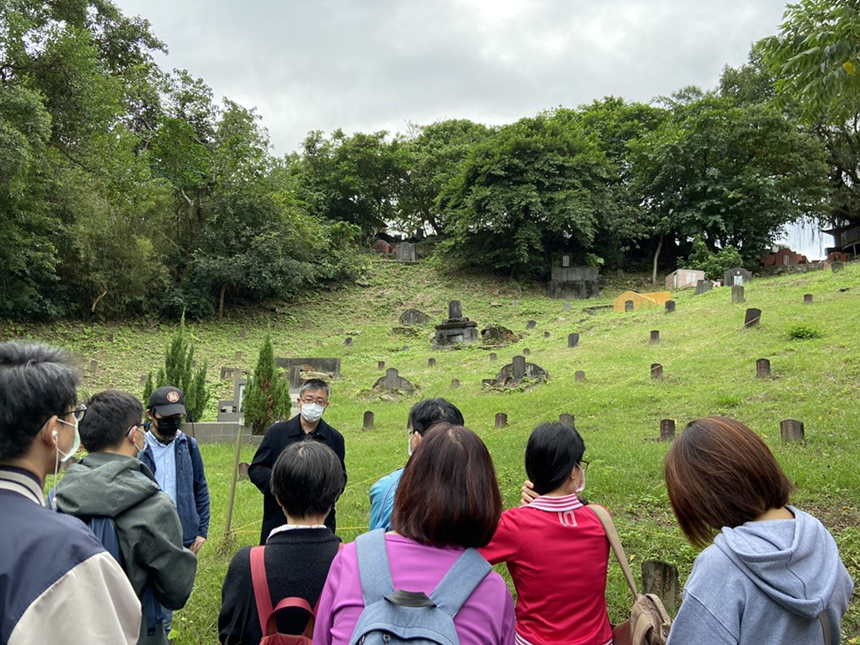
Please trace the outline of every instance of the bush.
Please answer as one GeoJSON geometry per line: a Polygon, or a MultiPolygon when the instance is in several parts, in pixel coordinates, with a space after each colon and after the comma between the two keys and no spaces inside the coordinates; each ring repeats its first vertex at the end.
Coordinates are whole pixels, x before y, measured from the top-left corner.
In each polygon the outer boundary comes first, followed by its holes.
{"type": "Polygon", "coordinates": [[[793,340],[808,340],[821,338],[823,335],[820,331],[813,327],[803,324],[799,324],[789,328],[789,337],[793,340]]]}
{"type": "Polygon", "coordinates": [[[289,414],[291,404],[287,379],[280,378],[279,370],[275,364],[273,347],[270,335],[267,335],[261,348],[256,366],[252,377],[248,380],[242,402],[242,409],[246,423],[252,425],[254,435],[264,434],[266,430],[274,421],[285,418],[289,414]]]}
{"type": "Polygon", "coordinates": [[[715,253],[710,251],[701,236],[696,236],[693,242],[693,249],[682,268],[701,270],[705,272],[707,278],[711,280],[722,280],[724,272],[743,265],[743,261],[737,249],[733,246],[729,245],[715,253]]]}

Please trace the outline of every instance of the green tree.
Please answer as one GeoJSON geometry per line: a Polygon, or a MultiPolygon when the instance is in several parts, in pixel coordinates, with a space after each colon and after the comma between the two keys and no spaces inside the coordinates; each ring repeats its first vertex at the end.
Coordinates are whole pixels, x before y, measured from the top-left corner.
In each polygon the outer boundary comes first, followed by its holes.
{"type": "Polygon", "coordinates": [[[246,423],[252,425],[254,434],[264,434],[266,430],[274,421],[286,418],[290,411],[291,404],[287,379],[280,377],[279,370],[275,364],[274,353],[271,337],[268,333],[259,351],[258,360],[253,373],[246,386],[243,398],[242,409],[246,423]]]}
{"type": "Polygon", "coordinates": [[[208,367],[208,361],[204,361],[202,366],[194,371],[194,347],[185,326],[185,319],[183,314],[179,328],[172,337],[165,354],[165,362],[163,367],[159,368],[156,380],[156,389],[169,385],[176,387],[182,390],[185,396],[185,405],[189,421],[199,421],[202,417],[209,400],[210,394],[205,385],[206,374],[208,367]]]}
{"type": "Polygon", "coordinates": [[[696,236],[693,241],[692,251],[686,261],[682,262],[682,266],[686,268],[704,271],[709,280],[723,280],[724,272],[743,265],[743,261],[737,249],[730,245],[713,253],[707,246],[701,236],[696,236]]]}

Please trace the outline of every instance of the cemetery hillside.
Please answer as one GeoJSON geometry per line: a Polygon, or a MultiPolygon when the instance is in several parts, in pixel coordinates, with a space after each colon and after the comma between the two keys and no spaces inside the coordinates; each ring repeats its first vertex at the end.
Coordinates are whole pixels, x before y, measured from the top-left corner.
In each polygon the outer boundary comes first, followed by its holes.
{"type": "MultiPolygon", "coordinates": [[[[670,509],[661,469],[670,436],[661,441],[661,431],[681,433],[688,420],[707,415],[727,415],[741,420],[765,440],[797,488],[791,503],[816,515],[834,535],[852,577],[860,577],[860,508],[858,418],[860,263],[847,263],[842,271],[822,270],[744,282],[744,303],[733,302],[731,287],[716,287],[698,296],[693,289],[671,290],[674,312],[661,305],[614,311],[613,301],[628,288],[648,283],[613,273],[603,279],[602,296],[586,300],[549,299],[544,285],[529,285],[487,275],[442,272],[432,260],[412,264],[363,255],[368,267],[363,283],[336,290],[312,290],[279,311],[230,312],[221,322],[187,322],[185,331],[199,368],[205,363],[210,398],[196,432],[200,442],[208,441],[204,428],[219,415],[217,402],[233,400],[233,377],[253,371],[266,336],[270,334],[275,358],[333,358],[341,360],[325,419],[345,435],[348,485],[337,505],[338,533],[349,542],[368,528],[370,484],[407,461],[407,411],[418,399],[439,396],[453,400],[492,453],[506,506],[518,505],[524,474],[523,458],[527,437],[538,423],[569,415],[585,440],[590,467],[584,496],[612,509],[635,573],[645,561],[659,560],[677,567],[681,589],[697,553],[680,532],[670,509]],[[443,351],[431,350],[436,326],[448,319],[450,300],[461,302],[460,325],[477,322],[478,342],[443,351]],[[524,356],[528,374],[520,383],[488,384],[517,356],[524,356]],[[410,308],[427,314],[429,323],[405,325],[400,316],[410,308]],[[797,429],[785,423],[786,440],[781,437],[782,420],[803,423],[803,441],[790,441],[797,429]],[[504,327],[498,340],[484,342],[480,332],[493,325],[504,327]],[[760,309],[760,324],[744,328],[747,309],[760,309]],[[386,371],[398,369],[393,391],[386,390],[386,371]],[[769,375],[757,376],[757,360],[769,360],[769,375]],[[367,411],[373,413],[372,428],[363,429],[367,411]],[[662,365],[660,379],[651,365],[662,365]]],[[[233,437],[201,445],[212,497],[212,523],[190,602],[174,619],[176,643],[214,643],[221,584],[231,557],[239,546],[258,543],[263,498],[250,480],[238,478],[230,535],[224,535],[235,453],[233,437]]],[[[142,320],[113,324],[63,322],[46,325],[5,325],[2,339],[39,339],[70,349],[84,372],[83,395],[111,387],[143,395],[145,375],[163,365],[166,348],[180,325],[142,320]]],[[[610,564],[610,619],[621,621],[630,604],[618,566],[610,564]]],[[[856,594],[842,627],[846,643],[860,637],[860,604],[856,594]]],[[[249,463],[257,446],[252,440],[244,444],[238,461],[249,463]]]]}

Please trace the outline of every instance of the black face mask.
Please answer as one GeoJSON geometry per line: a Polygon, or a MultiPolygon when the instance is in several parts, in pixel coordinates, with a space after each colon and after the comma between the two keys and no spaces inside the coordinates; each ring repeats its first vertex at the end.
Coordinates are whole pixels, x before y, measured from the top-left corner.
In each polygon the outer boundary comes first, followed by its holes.
{"type": "Polygon", "coordinates": [[[169,443],[175,439],[182,419],[178,416],[174,416],[159,419],[155,419],[155,424],[159,435],[164,438],[164,442],[169,443]]]}

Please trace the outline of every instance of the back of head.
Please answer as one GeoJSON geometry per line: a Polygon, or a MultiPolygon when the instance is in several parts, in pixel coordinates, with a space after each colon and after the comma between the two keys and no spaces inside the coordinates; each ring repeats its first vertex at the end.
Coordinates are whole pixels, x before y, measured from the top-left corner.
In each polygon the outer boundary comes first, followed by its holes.
{"type": "Polygon", "coordinates": [[[345,484],[343,470],[338,458],[332,449],[322,443],[312,440],[293,443],[280,454],[273,468],[270,484],[271,492],[281,503],[288,514],[294,518],[301,518],[324,515],[333,507],[345,484]]]}
{"type": "Polygon", "coordinates": [[[569,479],[576,465],[580,463],[585,450],[584,441],[575,429],[568,425],[557,422],[538,425],[532,433],[528,441],[525,456],[525,467],[528,476],[538,494],[543,495],[558,489],[563,483],[569,479]]]}
{"type": "Polygon", "coordinates": [[[13,342],[0,343],[0,461],[19,459],[29,451],[38,432],[51,417],[65,413],[77,403],[76,391],[79,375],[69,356],[65,351],[42,344],[25,344],[13,342]]]}
{"type": "Polygon", "coordinates": [[[132,426],[140,424],[143,416],[143,406],[140,400],[132,394],[115,390],[106,390],[95,395],[86,402],[87,410],[79,425],[81,443],[88,452],[99,452],[109,448],[114,448],[122,443],[132,426]]]}
{"type": "Polygon", "coordinates": [[[437,424],[446,423],[455,426],[464,426],[464,417],[459,409],[444,398],[437,398],[419,401],[411,409],[409,413],[409,424],[412,430],[423,436],[429,428],[437,424]]]}
{"type": "Polygon", "coordinates": [[[668,495],[681,529],[693,544],[704,547],[722,527],[736,527],[755,519],[771,509],[786,506],[793,487],[766,444],[741,422],[727,417],[711,417],[691,421],[681,435],[675,439],[666,457],[664,467],[668,495]]]}
{"type": "Polygon", "coordinates": [[[493,463],[487,448],[478,436],[468,428],[446,424],[437,424],[428,431],[407,464],[397,489],[392,516],[392,528],[404,536],[421,543],[440,546],[481,547],[489,543],[497,527],[502,512],[502,503],[493,463]]]}

